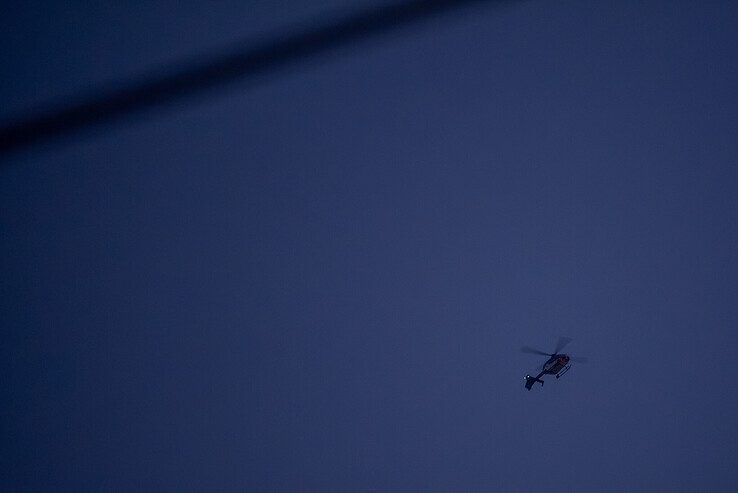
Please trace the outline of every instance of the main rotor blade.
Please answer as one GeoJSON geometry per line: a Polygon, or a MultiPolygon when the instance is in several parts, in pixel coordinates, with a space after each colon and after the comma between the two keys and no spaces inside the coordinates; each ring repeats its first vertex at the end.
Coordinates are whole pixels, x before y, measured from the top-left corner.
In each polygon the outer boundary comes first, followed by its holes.
{"type": "Polygon", "coordinates": [[[521,352],[526,353],[542,355],[547,356],[551,356],[551,354],[532,348],[528,346],[524,346],[521,348],[521,352]]]}
{"type": "Polygon", "coordinates": [[[554,354],[558,354],[564,347],[572,341],[572,339],[567,337],[560,337],[557,343],[556,348],[554,352],[554,354]]]}
{"type": "Polygon", "coordinates": [[[570,360],[574,362],[582,363],[586,363],[589,361],[588,358],[584,357],[570,357],[570,360]]]}

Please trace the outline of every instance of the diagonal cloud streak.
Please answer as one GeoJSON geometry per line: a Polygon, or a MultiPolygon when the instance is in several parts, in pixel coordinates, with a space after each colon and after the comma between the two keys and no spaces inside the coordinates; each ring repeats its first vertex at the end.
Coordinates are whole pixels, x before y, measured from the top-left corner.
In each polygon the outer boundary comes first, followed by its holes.
{"type": "Polygon", "coordinates": [[[47,110],[28,116],[15,119],[0,129],[0,157],[37,144],[67,136],[84,129],[116,120],[133,113],[168,104],[174,101],[223,86],[237,80],[244,80],[269,73],[284,66],[322,54],[357,41],[474,4],[505,3],[500,0],[414,0],[364,11],[303,30],[289,32],[268,41],[206,60],[167,74],[124,85],[122,89],[105,92],[62,106],[50,106],[47,110]]]}

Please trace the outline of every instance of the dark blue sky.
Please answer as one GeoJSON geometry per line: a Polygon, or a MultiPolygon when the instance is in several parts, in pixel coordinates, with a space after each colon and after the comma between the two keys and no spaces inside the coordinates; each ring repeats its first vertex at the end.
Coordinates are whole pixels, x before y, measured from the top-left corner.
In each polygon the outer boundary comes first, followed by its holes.
{"type": "MultiPolygon", "coordinates": [[[[544,2],[527,1],[435,19],[253,81],[14,154],[0,167],[2,443],[3,491],[736,491],[738,487],[738,268],[738,97],[738,4],[732,2],[544,2]],[[524,343],[551,350],[561,334],[575,339],[567,349],[591,361],[528,393],[522,377],[543,360],[518,351],[524,343]]],[[[0,119],[183,59],[197,57],[244,39],[260,39],[281,27],[350,11],[342,2],[265,2],[131,6],[113,2],[91,8],[84,2],[14,2],[1,18],[0,119]]]]}

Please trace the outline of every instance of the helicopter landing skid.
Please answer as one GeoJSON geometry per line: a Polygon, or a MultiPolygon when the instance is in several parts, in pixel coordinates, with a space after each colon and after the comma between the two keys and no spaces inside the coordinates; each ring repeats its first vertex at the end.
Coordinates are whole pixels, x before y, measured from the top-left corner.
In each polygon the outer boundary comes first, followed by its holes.
{"type": "Polygon", "coordinates": [[[572,365],[565,366],[563,370],[556,375],[557,380],[558,379],[562,376],[567,372],[568,372],[572,365]]]}

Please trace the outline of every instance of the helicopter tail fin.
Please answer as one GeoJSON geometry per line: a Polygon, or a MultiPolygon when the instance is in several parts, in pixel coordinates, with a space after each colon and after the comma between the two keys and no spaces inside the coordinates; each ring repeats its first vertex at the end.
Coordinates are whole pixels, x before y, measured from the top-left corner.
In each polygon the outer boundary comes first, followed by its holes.
{"type": "Polygon", "coordinates": [[[525,385],[526,389],[531,390],[532,387],[535,382],[539,382],[542,386],[545,382],[539,378],[530,376],[531,375],[526,375],[525,380],[526,380],[526,384],[525,385]]]}

